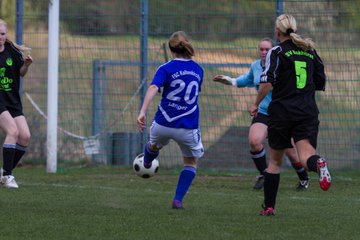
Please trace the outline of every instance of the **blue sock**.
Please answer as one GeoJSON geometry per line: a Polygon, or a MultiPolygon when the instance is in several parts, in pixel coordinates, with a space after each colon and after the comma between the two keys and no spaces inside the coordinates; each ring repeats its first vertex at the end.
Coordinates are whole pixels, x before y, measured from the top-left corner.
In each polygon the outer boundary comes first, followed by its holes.
{"type": "Polygon", "coordinates": [[[191,166],[184,166],[184,167],[181,173],[180,174],[177,187],[176,192],[174,199],[175,200],[177,200],[182,201],[189,188],[192,183],[192,182],[196,175],[196,168],[195,168],[191,166]]]}
{"type": "Polygon", "coordinates": [[[148,147],[148,144],[146,144],[144,151],[144,162],[146,165],[150,165],[151,167],[151,163],[159,154],[159,150],[155,152],[151,151],[148,147]]]}

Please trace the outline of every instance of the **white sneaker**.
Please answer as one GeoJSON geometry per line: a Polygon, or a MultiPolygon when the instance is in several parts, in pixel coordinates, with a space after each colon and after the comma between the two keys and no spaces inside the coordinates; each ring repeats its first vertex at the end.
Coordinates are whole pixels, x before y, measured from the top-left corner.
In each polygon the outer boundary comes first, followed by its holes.
{"type": "Polygon", "coordinates": [[[7,188],[18,188],[18,185],[15,180],[15,177],[11,175],[5,175],[7,176],[2,176],[0,180],[2,186],[3,186],[7,188]]]}

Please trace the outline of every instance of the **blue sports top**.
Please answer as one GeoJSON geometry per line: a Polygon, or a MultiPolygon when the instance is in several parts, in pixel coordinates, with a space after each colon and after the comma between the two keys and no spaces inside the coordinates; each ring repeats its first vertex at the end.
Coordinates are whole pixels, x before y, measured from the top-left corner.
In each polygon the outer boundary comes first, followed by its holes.
{"type": "Polygon", "coordinates": [[[163,88],[162,98],[154,118],[155,122],[166,127],[191,129],[195,129],[199,128],[199,115],[198,96],[201,89],[201,85],[203,81],[203,70],[199,64],[190,59],[176,58],[160,66],[157,70],[152,81],[151,85],[156,85],[159,89],[163,88]]]}
{"type": "MultiPolygon", "coordinates": [[[[236,79],[236,86],[239,87],[255,87],[257,91],[259,89],[260,81],[260,77],[263,71],[263,67],[261,65],[261,61],[262,60],[258,59],[251,64],[249,72],[246,74],[241,75],[237,78],[236,79]]],[[[260,103],[259,105],[258,112],[263,114],[268,115],[268,107],[272,99],[272,92],[270,91],[260,103]]]]}

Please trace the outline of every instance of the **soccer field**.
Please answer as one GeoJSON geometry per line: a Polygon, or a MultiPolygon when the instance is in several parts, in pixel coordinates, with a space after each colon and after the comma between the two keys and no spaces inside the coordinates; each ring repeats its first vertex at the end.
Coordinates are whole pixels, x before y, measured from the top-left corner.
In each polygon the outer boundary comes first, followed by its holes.
{"type": "Polygon", "coordinates": [[[15,173],[20,189],[9,189],[1,188],[1,235],[9,239],[264,239],[268,240],[275,239],[359,239],[360,229],[360,172],[333,172],[334,185],[325,193],[320,190],[315,174],[311,174],[311,188],[305,192],[296,192],[297,175],[291,170],[287,170],[282,174],[275,217],[258,216],[264,192],[252,189],[255,172],[228,172],[216,173],[199,169],[199,173],[184,201],[185,210],[171,210],[171,202],[177,181],[177,170],[161,170],[154,178],[142,179],[136,176],[131,169],[108,167],[61,168],[57,174],[46,173],[45,168],[33,166],[16,169],[15,173]]]}

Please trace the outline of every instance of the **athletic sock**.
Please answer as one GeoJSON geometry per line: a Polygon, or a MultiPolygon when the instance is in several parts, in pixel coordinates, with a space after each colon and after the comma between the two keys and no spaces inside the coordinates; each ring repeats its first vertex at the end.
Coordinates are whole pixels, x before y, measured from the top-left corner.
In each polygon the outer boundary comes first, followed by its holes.
{"type": "Polygon", "coordinates": [[[12,175],[12,173],[14,158],[16,145],[14,144],[3,144],[3,174],[4,176],[8,175],[12,175]]]}
{"type": "Polygon", "coordinates": [[[23,146],[17,143],[16,145],[13,164],[13,169],[15,168],[24,154],[25,154],[26,150],[26,146],[23,146]]]}
{"type": "Polygon", "coordinates": [[[184,167],[181,173],[180,173],[178,182],[175,195],[174,200],[177,200],[181,202],[186,194],[192,182],[196,175],[196,168],[191,166],[184,166],[184,167]]]}
{"type": "Polygon", "coordinates": [[[320,155],[312,155],[312,156],[308,158],[307,163],[307,164],[309,171],[318,172],[317,165],[317,160],[322,157],[318,156],[320,155]]]}
{"type": "Polygon", "coordinates": [[[280,179],[280,174],[273,174],[266,172],[264,172],[264,201],[265,207],[270,207],[275,208],[276,200],[280,179]]]}
{"type": "Polygon", "coordinates": [[[251,156],[256,167],[260,174],[263,175],[266,168],[267,168],[266,157],[266,152],[264,147],[262,150],[258,151],[250,151],[251,156]]]}
{"type": "Polygon", "coordinates": [[[308,174],[307,172],[300,162],[296,162],[298,163],[292,163],[292,166],[295,170],[300,180],[305,181],[303,180],[308,180],[309,178],[308,179],[308,174]]]}
{"type": "Polygon", "coordinates": [[[144,165],[146,168],[150,168],[151,167],[151,163],[159,154],[159,150],[155,152],[151,151],[148,147],[148,144],[146,144],[144,151],[144,165]]]}

